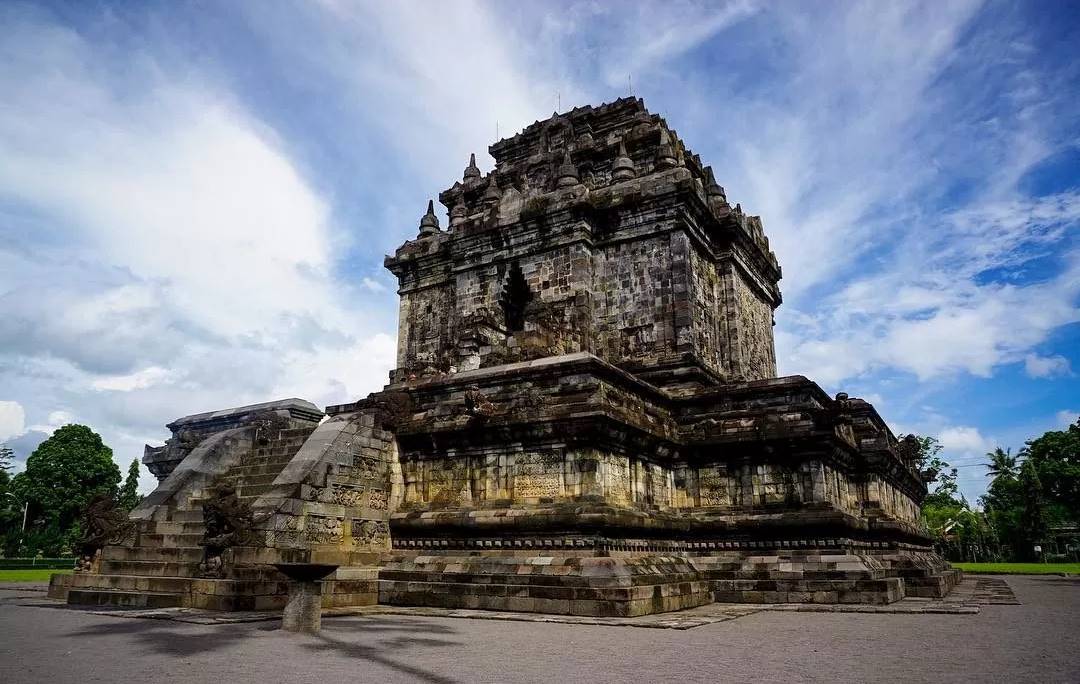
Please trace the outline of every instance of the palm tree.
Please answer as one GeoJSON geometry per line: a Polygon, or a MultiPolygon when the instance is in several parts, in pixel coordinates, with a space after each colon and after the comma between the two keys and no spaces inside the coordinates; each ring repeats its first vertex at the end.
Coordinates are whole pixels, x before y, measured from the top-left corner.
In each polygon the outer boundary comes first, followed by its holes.
{"type": "Polygon", "coordinates": [[[1011,455],[1011,448],[1003,449],[997,446],[993,452],[987,452],[986,456],[990,459],[989,463],[984,464],[988,469],[987,476],[994,477],[1015,477],[1017,473],[1017,457],[1011,455]]]}

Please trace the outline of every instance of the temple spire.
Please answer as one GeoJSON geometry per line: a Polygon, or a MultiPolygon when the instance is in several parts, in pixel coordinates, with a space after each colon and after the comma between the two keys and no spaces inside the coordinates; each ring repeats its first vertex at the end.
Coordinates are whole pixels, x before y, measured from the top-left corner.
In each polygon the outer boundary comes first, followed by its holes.
{"type": "Polygon", "coordinates": [[[678,166],[678,161],[675,155],[668,130],[661,128],[660,141],[657,153],[656,165],[659,169],[664,170],[678,166]]]}
{"type": "Polygon", "coordinates": [[[426,212],[420,221],[419,237],[423,238],[437,234],[439,231],[439,222],[437,217],[434,212],[433,201],[429,199],[426,212]]]}
{"type": "Polygon", "coordinates": [[[562,164],[558,167],[557,187],[562,188],[571,187],[580,183],[578,172],[576,167],[572,162],[569,151],[567,149],[564,153],[564,158],[562,164]]]}
{"type": "Polygon", "coordinates": [[[485,206],[489,206],[493,204],[498,203],[501,197],[501,191],[498,184],[495,172],[493,171],[489,176],[489,183],[481,199],[481,200],[485,206]]]}
{"type": "Polygon", "coordinates": [[[713,198],[722,199],[725,204],[727,202],[726,193],[723,187],[718,184],[715,178],[714,172],[711,166],[707,166],[703,169],[706,181],[705,186],[706,193],[709,198],[713,198]]]}
{"type": "Polygon", "coordinates": [[[633,179],[636,175],[636,170],[632,161],[629,157],[626,149],[624,141],[620,140],[618,151],[618,155],[614,162],[612,169],[612,178],[617,181],[621,181],[633,179]]]}
{"type": "Polygon", "coordinates": [[[450,210],[450,217],[449,224],[451,229],[463,222],[465,220],[468,210],[460,198],[459,199],[450,210]]]}
{"type": "Polygon", "coordinates": [[[481,176],[480,169],[476,166],[475,153],[471,153],[470,156],[469,164],[465,169],[463,175],[463,179],[466,183],[472,180],[478,180],[481,176]]]}

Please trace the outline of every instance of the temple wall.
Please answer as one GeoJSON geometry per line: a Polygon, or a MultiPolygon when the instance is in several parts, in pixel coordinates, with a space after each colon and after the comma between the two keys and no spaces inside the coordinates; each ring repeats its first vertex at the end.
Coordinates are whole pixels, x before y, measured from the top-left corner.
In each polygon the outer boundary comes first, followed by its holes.
{"type": "Polygon", "coordinates": [[[420,369],[429,366],[438,367],[447,362],[454,338],[454,317],[456,294],[453,284],[443,284],[400,294],[397,368],[420,369]]]}
{"type": "MultiPolygon", "coordinates": [[[[746,281],[747,276],[727,263],[717,265],[682,230],[644,235],[632,240],[605,243],[596,250],[582,242],[492,260],[455,274],[453,282],[402,292],[399,319],[398,368],[422,374],[429,368],[444,372],[451,366],[464,370],[587,350],[615,364],[633,363],[645,367],[690,352],[709,370],[738,381],[776,377],[771,303],[746,281]],[[529,290],[523,330],[510,331],[502,303],[515,267],[529,290]]],[[[508,232],[524,240],[523,228],[519,225],[488,230],[491,239],[509,240],[508,232]]],[[[460,248],[490,250],[488,244],[470,243],[460,248]]]]}
{"type": "MultiPolygon", "coordinates": [[[[677,484],[673,497],[674,505],[679,508],[728,508],[745,510],[787,504],[814,503],[831,503],[841,510],[857,514],[861,508],[858,487],[839,471],[818,461],[806,461],[795,468],[773,463],[714,463],[706,465],[693,465],[681,464],[674,469],[674,480],[677,484]]],[[[903,506],[901,494],[895,506],[903,506]]]]}
{"type": "MultiPolygon", "coordinates": [[[[465,455],[444,454],[402,458],[403,509],[418,508],[499,507],[571,500],[584,496],[599,496],[610,504],[659,510],[709,508],[750,510],[805,503],[830,503],[842,511],[858,515],[861,509],[859,487],[840,471],[817,461],[807,461],[794,468],[780,464],[718,463],[702,466],[680,464],[672,468],[641,458],[594,449],[571,449],[553,446],[524,448],[465,455]]],[[[888,498],[881,507],[889,514],[909,521],[916,508],[913,502],[890,485],[878,484],[888,498]]]]}
{"type": "Polygon", "coordinates": [[[524,255],[516,259],[496,261],[458,273],[452,283],[402,293],[399,314],[398,367],[422,374],[429,367],[445,372],[451,366],[464,370],[541,357],[578,352],[591,348],[591,305],[592,259],[588,248],[581,243],[524,255]],[[503,306],[511,271],[516,265],[529,292],[524,329],[510,330],[503,306]]]}
{"type": "Polygon", "coordinates": [[[730,371],[733,380],[756,380],[776,377],[776,365],[773,335],[773,307],[746,281],[745,277],[738,269],[727,267],[723,280],[722,296],[724,315],[721,322],[721,329],[729,347],[730,371]]]}
{"type": "Polygon", "coordinates": [[[663,509],[671,508],[674,489],[672,470],[638,458],[592,449],[569,449],[561,447],[545,447],[477,455],[406,458],[402,460],[405,508],[415,507],[436,508],[503,506],[511,502],[524,505],[575,499],[584,496],[600,496],[612,504],[663,509]]]}
{"type": "Polygon", "coordinates": [[[873,475],[866,483],[866,501],[868,505],[876,505],[888,515],[903,521],[915,523],[919,520],[920,508],[910,497],[894,486],[873,475]]]}
{"type": "Polygon", "coordinates": [[[723,319],[724,318],[721,297],[723,284],[720,272],[716,264],[700,253],[698,249],[691,249],[689,253],[692,316],[693,344],[695,353],[704,365],[719,375],[724,376],[728,375],[727,360],[730,353],[722,335],[723,319]]]}
{"type": "MultiPolygon", "coordinates": [[[[525,310],[524,329],[513,331],[506,350],[493,349],[492,359],[481,361],[486,366],[512,361],[559,355],[591,350],[592,330],[591,302],[592,260],[590,250],[583,244],[573,244],[567,246],[528,255],[515,261],[532,296],[525,310]]],[[[503,316],[499,301],[508,281],[508,268],[504,265],[496,287],[488,292],[488,305],[503,316]]],[[[504,328],[507,322],[501,318],[504,328]]]]}
{"type": "Polygon", "coordinates": [[[594,302],[594,322],[598,355],[616,365],[628,361],[645,362],[673,352],[678,341],[674,305],[676,299],[673,239],[665,234],[629,242],[621,242],[610,245],[595,255],[594,302]]]}
{"type": "Polygon", "coordinates": [[[816,463],[812,474],[814,490],[814,501],[824,501],[834,504],[838,509],[855,514],[859,513],[861,508],[858,487],[853,483],[840,471],[828,465],[816,463]]]}

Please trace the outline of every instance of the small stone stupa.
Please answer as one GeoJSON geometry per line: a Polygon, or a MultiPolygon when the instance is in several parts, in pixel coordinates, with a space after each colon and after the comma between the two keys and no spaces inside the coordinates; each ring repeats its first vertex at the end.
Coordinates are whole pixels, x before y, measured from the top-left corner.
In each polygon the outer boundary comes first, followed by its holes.
{"type": "Polygon", "coordinates": [[[416,236],[385,261],[399,281],[400,313],[397,363],[384,390],[355,403],[319,409],[297,399],[176,420],[167,446],[148,449],[145,461],[163,481],[133,514],[140,527],[132,539],[106,547],[66,586],[53,587],[72,602],[246,608],[283,606],[288,586],[273,564],[316,563],[339,566],[323,586],[322,605],[388,604],[478,608],[588,615],[638,615],[722,602],[890,603],[906,596],[943,597],[960,577],[933,550],[917,520],[926,489],[914,459],[869,403],[843,394],[830,397],[805,376],[777,377],[772,326],[781,272],[759,219],[732,205],[711,171],[641,100],[629,98],[555,115],[489,147],[497,165],[484,177],[472,158],[461,180],[438,196],[450,215],[444,231],[429,204],[416,236]],[[246,514],[216,546],[207,546],[205,511],[215,510],[210,491],[229,484],[246,514]]]}

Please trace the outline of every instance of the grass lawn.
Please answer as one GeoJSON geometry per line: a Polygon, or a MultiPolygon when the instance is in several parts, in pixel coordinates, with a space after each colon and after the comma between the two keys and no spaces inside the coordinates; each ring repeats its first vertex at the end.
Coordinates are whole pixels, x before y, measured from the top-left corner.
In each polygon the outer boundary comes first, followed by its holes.
{"type": "Polygon", "coordinates": [[[7,569],[5,570],[0,570],[0,583],[7,582],[48,582],[52,574],[59,573],[72,573],[71,569],[7,569]]]}
{"type": "Polygon", "coordinates": [[[1080,563],[953,563],[953,566],[962,570],[966,573],[983,574],[1080,574],[1080,563]]]}

